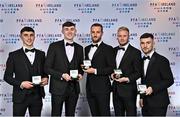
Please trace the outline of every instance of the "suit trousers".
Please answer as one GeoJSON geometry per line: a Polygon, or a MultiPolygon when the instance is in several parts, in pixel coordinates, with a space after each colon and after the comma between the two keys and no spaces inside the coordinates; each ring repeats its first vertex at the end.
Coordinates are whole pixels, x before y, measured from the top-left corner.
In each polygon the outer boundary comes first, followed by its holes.
{"type": "Polygon", "coordinates": [[[144,106],[142,109],[142,115],[145,116],[157,116],[155,117],[159,116],[164,117],[166,116],[167,108],[169,106],[163,107],[150,107],[152,108],[144,106]]]}
{"type": "Polygon", "coordinates": [[[137,110],[136,105],[136,95],[130,97],[126,96],[122,96],[117,93],[118,92],[113,92],[113,103],[115,112],[115,116],[126,116],[124,115],[129,116],[135,116],[137,115],[136,108],[137,110]]]}
{"type": "Polygon", "coordinates": [[[65,115],[68,116],[75,116],[75,111],[77,102],[79,95],[80,94],[76,93],[75,88],[74,88],[70,85],[69,84],[66,88],[65,94],[64,95],[60,95],[52,94],[51,100],[52,104],[51,102],[52,106],[52,110],[51,115],[54,116],[61,116],[63,107],[63,103],[65,102],[65,115]]]}
{"type": "Polygon", "coordinates": [[[26,111],[28,108],[29,112],[29,115],[32,116],[41,116],[42,104],[43,106],[42,101],[42,96],[41,98],[40,94],[34,93],[30,93],[32,94],[26,94],[26,96],[24,100],[25,101],[23,101],[20,103],[18,103],[14,102],[13,105],[13,116],[25,116],[26,111]]]}
{"type": "Polygon", "coordinates": [[[92,116],[110,116],[110,93],[100,94],[96,94],[88,92],[87,93],[87,98],[90,108],[92,116]]]}

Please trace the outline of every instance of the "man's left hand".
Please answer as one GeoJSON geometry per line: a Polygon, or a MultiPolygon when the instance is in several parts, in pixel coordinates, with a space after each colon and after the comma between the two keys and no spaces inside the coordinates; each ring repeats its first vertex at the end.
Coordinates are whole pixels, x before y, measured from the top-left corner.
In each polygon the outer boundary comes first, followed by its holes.
{"type": "Polygon", "coordinates": [[[41,81],[41,86],[44,86],[48,84],[48,78],[44,77],[46,78],[42,78],[41,81]]]}
{"type": "Polygon", "coordinates": [[[129,78],[127,77],[122,77],[118,79],[113,79],[116,81],[121,83],[125,82],[128,83],[129,82],[129,78]]]}
{"type": "Polygon", "coordinates": [[[150,95],[154,92],[153,91],[152,87],[148,87],[145,92],[146,92],[146,95],[150,95]]]}

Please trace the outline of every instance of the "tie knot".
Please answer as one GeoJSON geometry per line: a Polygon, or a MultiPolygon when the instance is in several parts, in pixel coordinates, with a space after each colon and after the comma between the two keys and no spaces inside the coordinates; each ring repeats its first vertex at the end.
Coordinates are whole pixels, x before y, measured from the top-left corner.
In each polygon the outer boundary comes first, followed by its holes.
{"type": "Polygon", "coordinates": [[[150,57],[148,56],[144,56],[143,59],[144,60],[148,59],[149,61],[150,59],[150,57]]]}
{"type": "Polygon", "coordinates": [[[118,47],[118,50],[122,50],[125,51],[125,48],[123,47],[118,47]]]}
{"type": "Polygon", "coordinates": [[[91,44],[91,47],[98,47],[98,44],[91,44]]]}
{"type": "Polygon", "coordinates": [[[74,43],[66,43],[66,46],[74,46],[74,43]]]}
{"type": "Polygon", "coordinates": [[[35,48],[31,49],[29,49],[25,48],[25,52],[27,53],[28,52],[35,52],[35,48]]]}

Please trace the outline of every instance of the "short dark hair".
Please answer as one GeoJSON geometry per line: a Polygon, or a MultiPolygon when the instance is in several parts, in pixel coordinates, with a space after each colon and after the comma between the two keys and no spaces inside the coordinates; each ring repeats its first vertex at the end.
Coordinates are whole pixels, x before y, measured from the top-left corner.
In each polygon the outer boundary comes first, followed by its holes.
{"type": "Polygon", "coordinates": [[[103,26],[99,23],[95,23],[91,25],[91,28],[95,26],[101,27],[101,31],[103,32],[103,26]]]}
{"type": "Polygon", "coordinates": [[[74,26],[75,28],[76,24],[69,21],[68,21],[62,24],[62,28],[65,27],[69,27],[74,26]]]}
{"type": "Polygon", "coordinates": [[[30,27],[26,26],[22,28],[20,32],[20,34],[21,34],[26,31],[28,32],[32,32],[35,33],[34,29],[30,27]]]}
{"type": "Polygon", "coordinates": [[[140,39],[145,38],[149,38],[150,36],[151,39],[155,39],[154,38],[153,34],[149,33],[145,33],[141,35],[140,38],[140,39]]]}

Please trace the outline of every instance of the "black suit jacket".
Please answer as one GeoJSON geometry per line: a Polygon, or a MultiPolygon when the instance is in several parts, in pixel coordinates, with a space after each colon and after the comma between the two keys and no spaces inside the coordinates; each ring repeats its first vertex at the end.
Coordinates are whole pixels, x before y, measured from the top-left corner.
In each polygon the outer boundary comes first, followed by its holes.
{"type": "MultiPolygon", "coordinates": [[[[97,69],[97,75],[93,74],[87,74],[87,78],[86,87],[87,92],[90,91],[92,93],[109,93],[111,89],[110,79],[110,75],[113,71],[113,69],[115,65],[115,58],[114,54],[113,49],[112,47],[102,42],[97,49],[93,56],[91,63],[92,67],[97,69]]],[[[85,47],[85,59],[89,60],[89,56],[88,55],[91,48],[91,45],[85,47]]]]}
{"type": "MultiPolygon", "coordinates": [[[[20,86],[23,81],[30,81],[32,80],[30,72],[28,66],[30,63],[25,53],[24,52],[23,48],[22,48],[12,52],[10,52],[7,60],[5,73],[4,75],[4,79],[8,84],[13,85],[13,102],[18,102],[16,103],[23,102],[23,101],[26,95],[27,92],[28,94],[28,90],[26,89],[21,89],[20,86]]],[[[36,64],[37,67],[38,65],[37,72],[38,72],[37,75],[41,75],[42,77],[47,76],[44,72],[44,71],[45,53],[42,51],[36,49],[35,58],[34,63],[32,64],[36,64]]],[[[39,86],[40,95],[43,97],[45,96],[44,89],[44,88],[39,86]]]]}
{"type": "MultiPolygon", "coordinates": [[[[121,69],[124,76],[129,78],[130,82],[128,83],[120,83],[116,81],[113,82],[113,91],[120,93],[118,94],[124,97],[131,96],[136,96],[137,92],[136,80],[141,77],[142,67],[141,55],[141,51],[135,48],[129,44],[129,46],[128,46],[126,51],[125,52],[118,68],[121,69]]],[[[115,55],[117,55],[118,50],[118,46],[114,48],[115,52],[115,55]]]]}
{"type": "Polygon", "coordinates": [[[174,82],[173,76],[168,59],[162,56],[155,52],[154,52],[151,58],[147,69],[146,76],[142,77],[142,84],[146,84],[148,86],[146,87],[151,86],[153,90],[153,93],[149,96],[144,96],[144,104],[145,106],[154,107],[162,107],[166,106],[170,103],[168,93],[167,88],[171,86],[174,82]]]}
{"type": "MultiPolygon", "coordinates": [[[[69,63],[65,50],[64,40],[60,40],[62,41],[55,42],[51,44],[50,45],[47,54],[47,56],[45,64],[45,69],[46,73],[51,75],[50,82],[50,93],[58,95],[63,95],[65,92],[66,86],[67,88],[68,82],[66,81],[61,79],[63,73],[68,73],[68,75],[70,71],[68,63],[69,65],[69,63]]],[[[75,62],[74,66],[78,71],[79,73],[83,75],[83,72],[80,65],[83,64],[83,47],[78,44],[74,42],[74,53],[73,58],[75,62]]],[[[76,85],[76,92],[79,93],[80,91],[79,82],[77,81],[73,81],[76,85]]]]}

